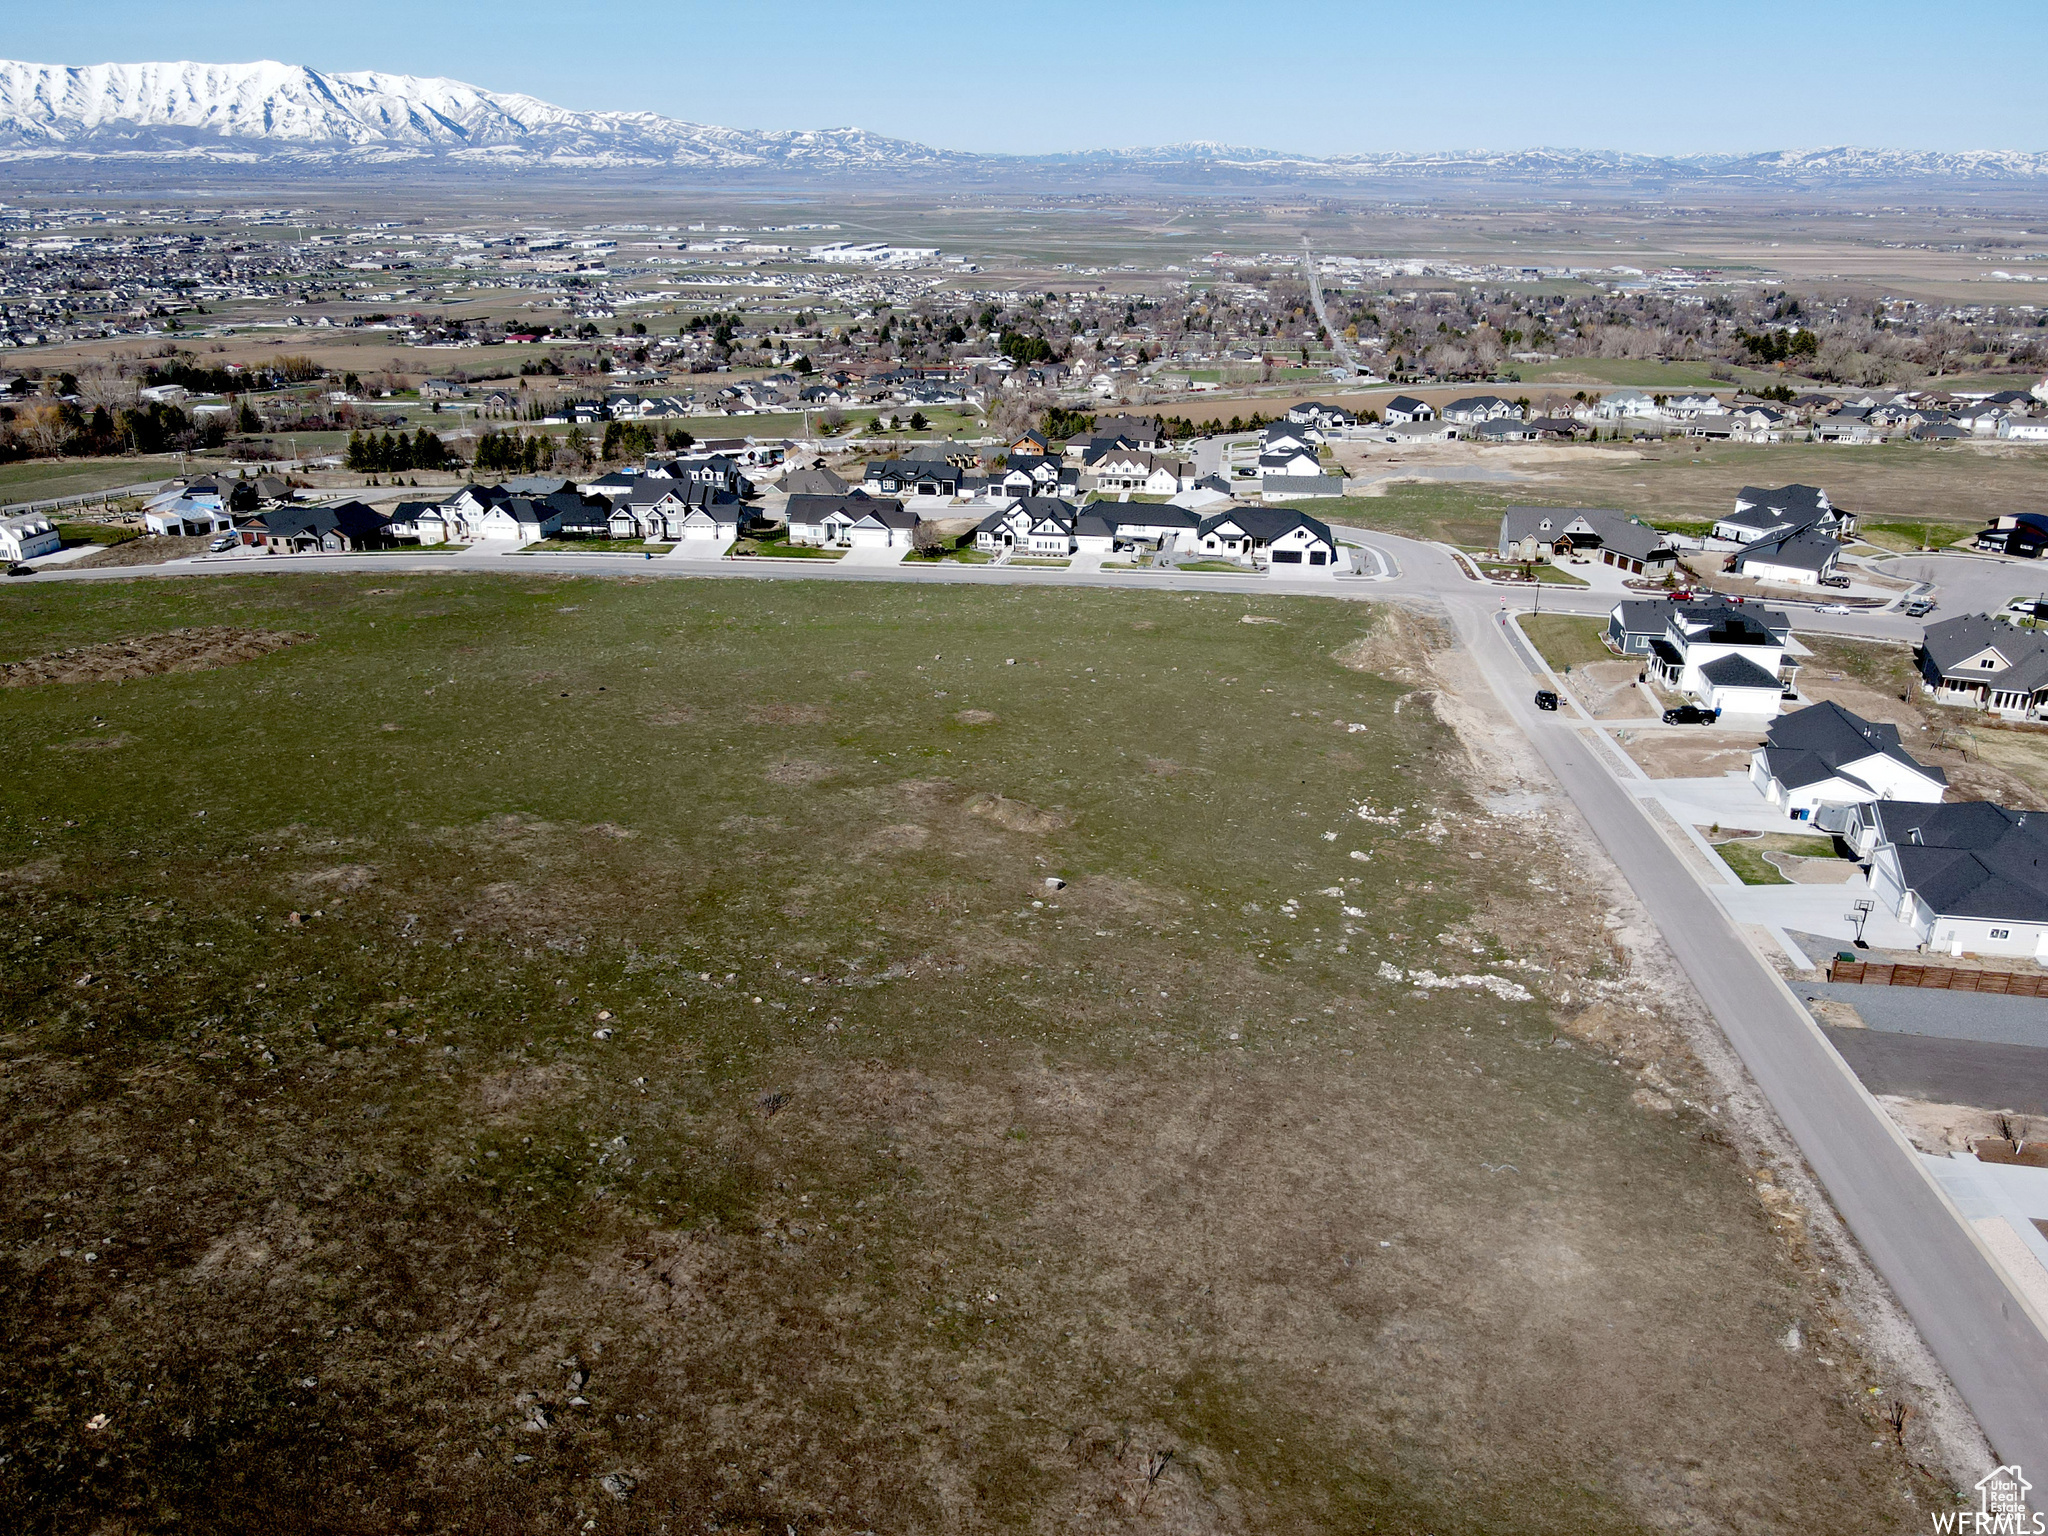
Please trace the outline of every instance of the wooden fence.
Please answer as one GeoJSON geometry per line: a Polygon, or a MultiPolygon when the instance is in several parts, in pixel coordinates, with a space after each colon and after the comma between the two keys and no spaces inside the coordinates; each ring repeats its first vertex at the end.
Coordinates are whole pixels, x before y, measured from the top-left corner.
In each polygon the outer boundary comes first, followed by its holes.
{"type": "Polygon", "coordinates": [[[1931,965],[1848,962],[1836,959],[1829,965],[1828,980],[1841,983],[1933,989],[2031,997],[2048,997],[2048,973],[2018,973],[2002,971],[1965,969],[1931,965]]]}

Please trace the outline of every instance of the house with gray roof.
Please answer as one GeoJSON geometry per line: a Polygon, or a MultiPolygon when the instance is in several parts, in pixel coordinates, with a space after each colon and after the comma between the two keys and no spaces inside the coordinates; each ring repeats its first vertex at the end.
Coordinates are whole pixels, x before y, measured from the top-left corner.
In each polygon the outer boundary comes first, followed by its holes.
{"type": "Polygon", "coordinates": [[[1776,716],[1797,668],[1784,655],[1789,632],[1775,632],[1747,607],[1725,604],[1673,605],[1664,634],[1650,643],[1646,657],[1647,667],[1664,684],[1725,715],[1776,716]]]}
{"type": "Polygon", "coordinates": [[[1745,544],[1758,540],[1813,529],[1832,535],[1848,535],[1855,531],[1855,516],[1833,507],[1826,492],[1815,486],[1793,484],[1777,488],[1745,487],[1738,491],[1732,512],[1715,520],[1714,537],[1745,544]]]}
{"type": "Polygon", "coordinates": [[[1677,552],[1666,535],[1618,511],[1605,509],[1511,506],[1504,511],[1497,544],[1502,559],[1525,561],[1550,561],[1560,555],[1595,554],[1602,562],[1638,574],[1668,570],[1676,564],[1677,552]]]}
{"type": "Polygon", "coordinates": [[[1434,420],[1437,414],[1434,408],[1418,397],[1402,394],[1389,399],[1382,412],[1382,420],[1388,424],[1426,422],[1434,420]]]}
{"type": "Polygon", "coordinates": [[[1336,540],[1328,525],[1292,507],[1233,507],[1206,517],[1198,525],[1191,546],[1205,554],[1216,554],[1259,567],[1277,565],[1297,567],[1329,567],[1338,564],[1336,540]]]}
{"type": "Polygon", "coordinates": [[[1500,397],[1487,395],[1458,398],[1445,406],[1441,414],[1444,420],[1466,425],[1474,425],[1491,420],[1522,417],[1522,408],[1500,397]]]}
{"type": "Polygon", "coordinates": [[[1981,709],[2011,720],[2048,720],[2048,632],[1999,623],[1984,614],[1964,615],[1927,626],[1916,655],[1926,691],[1935,702],[1981,709]]]}
{"type": "Polygon", "coordinates": [[[1735,605],[1718,596],[1700,598],[1656,598],[1623,600],[1614,606],[1604,635],[1608,645],[1624,656],[1646,656],[1652,653],[1655,642],[1664,639],[1675,617],[1687,631],[1708,627],[1723,615],[1737,610],[1764,629],[1782,649],[1791,635],[1791,621],[1784,612],[1752,603],[1735,605]]]}
{"type": "Polygon", "coordinates": [[[1728,560],[1728,568],[1734,573],[1762,583],[1801,586],[1819,586],[1833,574],[1844,546],[1819,530],[1810,528],[1761,538],[1744,545],[1728,560]]]}
{"type": "Polygon", "coordinates": [[[1789,820],[1812,820],[1823,808],[1880,800],[1939,803],[1948,788],[1943,771],[1922,764],[1904,749],[1897,725],[1870,721],[1828,700],[1774,719],[1764,743],[1751,755],[1750,780],[1769,803],[1784,808],[1789,820]]]}
{"type": "Polygon", "coordinates": [[[1983,802],[1948,805],[1878,802],[1866,808],[1858,829],[1869,847],[1871,893],[1880,904],[1913,929],[1922,948],[1958,957],[1968,954],[2048,958],[2048,814],[2013,810],[1983,802]]]}

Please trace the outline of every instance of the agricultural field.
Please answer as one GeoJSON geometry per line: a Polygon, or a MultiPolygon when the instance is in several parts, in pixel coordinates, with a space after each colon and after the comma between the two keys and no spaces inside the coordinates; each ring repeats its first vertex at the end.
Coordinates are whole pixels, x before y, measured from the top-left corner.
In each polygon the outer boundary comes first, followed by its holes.
{"type": "Polygon", "coordinates": [[[1824,1246],[1687,1048],[1682,989],[1593,846],[1483,755],[1496,732],[1432,670],[1436,632],[1403,612],[1306,598],[557,577],[367,574],[60,586],[0,592],[1,795],[0,1180],[0,1503],[32,1529],[985,1531],[1916,1530],[1944,1497],[1912,1433],[1894,1437],[1824,1246]]]}

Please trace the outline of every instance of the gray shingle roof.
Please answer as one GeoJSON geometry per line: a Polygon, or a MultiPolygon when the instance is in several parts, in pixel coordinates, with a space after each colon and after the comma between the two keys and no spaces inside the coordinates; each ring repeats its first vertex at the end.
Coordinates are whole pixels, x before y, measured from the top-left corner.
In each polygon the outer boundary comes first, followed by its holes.
{"type": "Polygon", "coordinates": [[[2048,634],[1995,623],[1984,614],[1964,615],[1928,626],[1923,635],[1922,652],[1943,678],[1984,684],[1994,691],[2030,693],[2048,686],[2048,634]],[[1960,666],[1987,648],[1995,648],[2008,665],[1988,670],[1960,666]]]}
{"type": "Polygon", "coordinates": [[[1781,686],[1778,678],[1745,656],[1727,655],[1705,664],[1700,670],[1702,676],[1715,687],[1751,688],[1779,690],[1781,686]]]}
{"type": "MultiPolygon", "coordinates": [[[[1805,755],[1814,759],[1824,772],[1798,782],[1811,782],[1876,754],[1885,756],[1940,783],[1948,782],[1941,770],[1924,766],[1903,749],[1897,725],[1869,721],[1829,700],[1776,718],[1767,732],[1768,751],[1805,755]]],[[[1787,784],[1795,782],[1781,774],[1777,776],[1787,784]]]]}

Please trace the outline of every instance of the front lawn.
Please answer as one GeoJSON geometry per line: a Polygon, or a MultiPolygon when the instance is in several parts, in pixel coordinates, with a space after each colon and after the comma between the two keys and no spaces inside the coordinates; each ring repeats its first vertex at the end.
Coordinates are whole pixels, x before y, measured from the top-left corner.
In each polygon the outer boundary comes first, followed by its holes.
{"type": "Polygon", "coordinates": [[[1563,672],[1574,666],[1616,659],[1615,655],[1601,640],[1607,621],[1596,617],[1560,614],[1533,614],[1521,616],[1518,621],[1523,632],[1554,671],[1563,672]]]}

